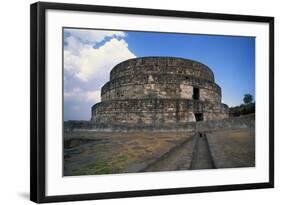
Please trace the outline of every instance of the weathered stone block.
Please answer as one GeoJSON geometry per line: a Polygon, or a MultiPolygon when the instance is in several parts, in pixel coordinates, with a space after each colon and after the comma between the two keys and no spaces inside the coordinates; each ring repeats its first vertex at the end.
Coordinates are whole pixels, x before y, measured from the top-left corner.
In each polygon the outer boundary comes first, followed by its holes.
{"type": "Polygon", "coordinates": [[[180,58],[166,57],[146,57],[128,60],[121,63],[114,67],[110,73],[110,81],[105,84],[102,88],[101,95],[102,102],[94,105],[92,108],[92,122],[96,123],[123,124],[150,124],[181,123],[192,122],[200,120],[216,120],[228,117],[228,106],[221,103],[221,89],[214,81],[214,75],[210,68],[203,64],[195,61],[180,58]]]}

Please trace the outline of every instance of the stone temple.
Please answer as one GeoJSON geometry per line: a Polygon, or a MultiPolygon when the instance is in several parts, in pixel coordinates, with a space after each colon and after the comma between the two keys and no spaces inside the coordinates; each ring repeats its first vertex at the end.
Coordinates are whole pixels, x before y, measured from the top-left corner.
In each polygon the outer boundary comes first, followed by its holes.
{"type": "Polygon", "coordinates": [[[228,117],[228,106],[221,103],[221,90],[220,86],[216,84],[212,70],[205,65],[195,61],[181,58],[169,57],[144,57],[127,60],[120,63],[113,68],[110,73],[110,80],[101,88],[101,102],[92,106],[92,115],[91,122],[99,124],[126,124],[130,125],[139,124],[149,125],[158,124],[162,125],[174,123],[182,123],[211,120],[220,120],[228,117]]]}

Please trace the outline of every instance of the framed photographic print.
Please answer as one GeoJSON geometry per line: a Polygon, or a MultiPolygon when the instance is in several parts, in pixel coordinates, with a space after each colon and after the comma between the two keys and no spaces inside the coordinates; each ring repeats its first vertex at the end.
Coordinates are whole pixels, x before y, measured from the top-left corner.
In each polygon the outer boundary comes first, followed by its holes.
{"type": "Polygon", "coordinates": [[[55,3],[40,3],[31,4],[31,160],[30,194],[32,202],[51,202],[129,197],[266,188],[274,187],[274,17],[223,14],[164,10],[55,3]]]}

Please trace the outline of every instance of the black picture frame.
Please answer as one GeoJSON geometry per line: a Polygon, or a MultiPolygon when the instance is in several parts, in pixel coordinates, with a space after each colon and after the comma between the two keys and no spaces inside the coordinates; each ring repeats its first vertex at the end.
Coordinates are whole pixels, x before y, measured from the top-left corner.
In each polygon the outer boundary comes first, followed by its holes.
{"type": "Polygon", "coordinates": [[[39,203],[84,200],[91,200],[115,198],[148,196],[192,193],[237,190],[269,188],[274,188],[274,17],[242,15],[194,12],[167,10],[162,10],[138,8],[115,7],[107,6],[55,3],[40,2],[31,5],[30,10],[30,111],[30,190],[30,199],[35,202],[39,203]],[[45,43],[46,34],[45,30],[46,22],[46,12],[48,9],[59,10],[110,13],[117,13],[135,15],[144,15],[204,19],[226,20],[233,21],[261,22],[269,24],[269,110],[269,181],[258,183],[221,185],[219,186],[211,186],[195,187],[146,190],[99,193],[80,194],[53,196],[46,196],[46,168],[45,161],[46,155],[45,151],[46,141],[46,129],[45,125],[46,109],[46,95],[45,91],[46,87],[45,74],[46,74],[45,43]]]}

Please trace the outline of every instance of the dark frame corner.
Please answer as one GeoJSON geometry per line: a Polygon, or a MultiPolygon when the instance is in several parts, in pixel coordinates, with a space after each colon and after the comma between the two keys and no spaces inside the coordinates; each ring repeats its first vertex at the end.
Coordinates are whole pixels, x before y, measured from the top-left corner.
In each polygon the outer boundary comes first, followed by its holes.
{"type": "Polygon", "coordinates": [[[213,13],[191,12],[184,11],[162,10],[137,8],[119,7],[73,4],[38,2],[30,5],[30,200],[39,203],[68,201],[102,199],[147,196],[191,193],[220,191],[241,190],[249,189],[274,188],[274,17],[255,16],[243,15],[234,15],[213,13]],[[270,87],[269,94],[269,138],[269,182],[257,183],[230,185],[180,188],[169,189],[147,190],[120,192],[96,193],[86,194],[51,196],[46,196],[45,183],[45,128],[45,115],[46,113],[45,106],[45,25],[46,11],[47,9],[94,12],[132,14],[160,16],[169,16],[185,18],[211,19],[256,22],[269,23],[269,76],[270,87]]]}

